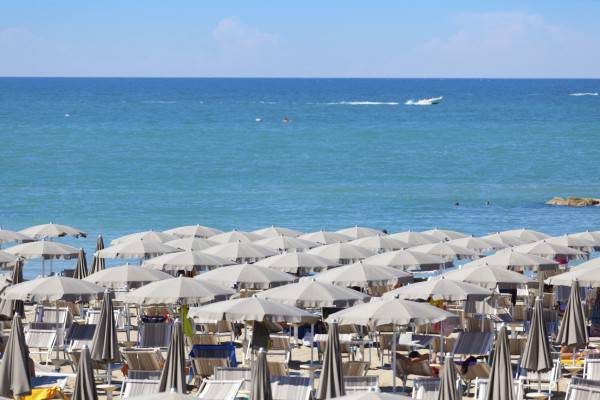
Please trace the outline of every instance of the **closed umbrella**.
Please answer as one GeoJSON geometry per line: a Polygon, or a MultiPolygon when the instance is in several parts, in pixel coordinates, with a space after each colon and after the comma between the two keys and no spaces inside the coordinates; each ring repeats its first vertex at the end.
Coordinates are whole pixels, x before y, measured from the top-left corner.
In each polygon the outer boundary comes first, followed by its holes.
{"type": "Polygon", "coordinates": [[[0,396],[13,397],[18,397],[30,394],[32,386],[31,383],[31,377],[29,367],[29,352],[25,340],[21,318],[17,313],[13,318],[10,334],[5,348],[0,366],[0,396]]]}
{"type": "Polygon", "coordinates": [[[187,392],[185,366],[185,354],[183,332],[181,321],[176,320],[174,324],[171,341],[168,349],[166,361],[161,373],[158,391],[163,392],[174,390],[179,393],[183,393],[187,392]]]}
{"type": "Polygon", "coordinates": [[[141,259],[146,259],[168,253],[172,253],[180,250],[157,241],[140,239],[131,239],[111,246],[96,252],[95,255],[101,258],[141,259]]]}
{"type": "Polygon", "coordinates": [[[78,255],[77,262],[74,274],[74,278],[78,279],[82,279],[88,276],[87,262],[85,252],[82,248],[79,251],[78,255]]]}
{"type": "Polygon", "coordinates": [[[456,367],[454,363],[452,355],[447,355],[444,361],[444,365],[442,368],[440,380],[440,386],[437,398],[439,400],[457,400],[461,399],[461,391],[457,387],[457,382],[456,367]]]}
{"type": "Polygon", "coordinates": [[[127,287],[128,289],[137,288],[149,283],[172,278],[172,276],[166,273],[161,271],[133,266],[127,264],[121,266],[111,267],[92,274],[85,278],[85,280],[107,288],[115,289],[119,289],[127,287]]]}
{"type": "Polygon", "coordinates": [[[317,394],[317,399],[327,399],[339,397],[345,395],[341,355],[341,348],[339,340],[339,331],[337,323],[334,321],[329,324],[329,331],[324,354],[322,367],[317,394]]]}
{"type": "Polygon", "coordinates": [[[289,236],[279,235],[281,236],[275,236],[255,241],[254,243],[280,252],[289,251],[301,251],[309,249],[315,247],[319,246],[319,244],[307,240],[289,236]]]}
{"type": "Polygon", "coordinates": [[[435,243],[439,242],[440,240],[430,235],[424,234],[420,232],[412,231],[408,231],[400,232],[388,235],[388,237],[400,240],[406,243],[411,247],[435,243]]]}
{"type": "Polygon", "coordinates": [[[480,286],[468,283],[443,279],[437,279],[413,283],[393,290],[383,294],[383,298],[391,298],[395,297],[410,300],[429,300],[430,298],[434,300],[456,301],[477,300],[482,300],[492,295],[491,291],[480,286]]]}
{"type": "Polygon", "coordinates": [[[354,227],[347,228],[336,231],[336,233],[342,234],[350,237],[356,239],[374,236],[381,235],[385,233],[381,230],[365,227],[354,226],[354,227]]]}
{"type": "Polygon", "coordinates": [[[297,279],[289,274],[265,267],[258,266],[254,264],[241,264],[222,267],[199,275],[194,278],[201,281],[206,281],[232,288],[243,289],[264,289],[284,285],[292,282],[297,279]]]}
{"type": "Polygon", "coordinates": [[[266,238],[271,237],[283,235],[286,236],[297,237],[303,234],[303,233],[297,230],[287,228],[283,227],[279,227],[271,226],[271,227],[259,229],[252,232],[253,233],[261,236],[266,238]]]}
{"type": "Polygon", "coordinates": [[[254,262],[267,257],[278,254],[278,252],[272,249],[252,243],[242,242],[237,242],[227,243],[211,247],[203,251],[206,253],[214,255],[239,263],[250,262],[254,262]]]}
{"type": "Polygon", "coordinates": [[[511,354],[507,336],[506,329],[503,325],[497,334],[492,365],[489,377],[489,381],[486,396],[486,400],[514,400],[513,379],[511,361],[511,354]]]}
{"type": "Polygon", "coordinates": [[[112,299],[114,294],[111,291],[107,290],[104,292],[100,317],[95,329],[92,341],[91,358],[94,360],[105,363],[107,370],[107,383],[111,385],[111,367],[113,362],[118,362],[120,358],[117,336],[117,330],[114,315],[112,299]]]}
{"type": "Polygon", "coordinates": [[[114,239],[110,242],[111,246],[125,243],[131,241],[138,241],[140,240],[157,242],[162,243],[177,239],[178,237],[165,232],[155,231],[149,230],[151,231],[145,231],[128,234],[114,239]]]}
{"type": "Polygon", "coordinates": [[[552,276],[544,281],[546,284],[556,286],[572,286],[573,281],[577,281],[579,286],[584,287],[595,288],[600,287],[600,258],[594,258],[594,259],[587,261],[576,266],[563,273],[552,276]]]}
{"type": "Polygon", "coordinates": [[[263,237],[259,235],[253,233],[241,231],[234,230],[229,232],[225,232],[211,237],[210,240],[218,244],[232,243],[239,242],[248,243],[263,239],[263,237]]]}
{"type": "Polygon", "coordinates": [[[453,263],[441,257],[424,253],[408,250],[397,250],[399,251],[388,252],[369,257],[363,261],[367,264],[385,266],[395,268],[407,271],[427,271],[448,268],[452,267],[453,263]]]}
{"type": "Polygon", "coordinates": [[[318,243],[322,245],[347,242],[352,240],[352,237],[339,233],[320,230],[320,231],[313,232],[298,236],[302,239],[309,240],[309,241],[318,243]]]}
{"type": "Polygon", "coordinates": [[[77,257],[79,252],[77,248],[60,243],[43,240],[40,241],[28,242],[5,249],[6,252],[28,259],[41,259],[42,263],[42,275],[45,275],[45,269],[44,260],[62,259],[72,259],[77,257]]]}
{"type": "Polygon", "coordinates": [[[588,337],[586,320],[581,302],[579,284],[577,280],[574,280],[571,287],[571,290],[566,309],[562,319],[556,342],[562,345],[571,347],[573,351],[573,360],[575,357],[575,349],[587,345],[589,339],[588,337]]]}
{"type": "Polygon", "coordinates": [[[191,237],[208,238],[224,232],[214,228],[201,225],[191,225],[189,226],[183,226],[174,228],[164,231],[164,232],[181,238],[186,237],[191,237]]]}
{"type": "Polygon", "coordinates": [[[472,265],[470,266],[464,266],[460,269],[444,273],[443,276],[446,279],[471,283],[476,284],[489,289],[493,289],[497,287],[506,288],[512,288],[534,283],[534,280],[522,274],[499,267],[494,267],[487,265],[472,265]]]}
{"type": "Polygon", "coordinates": [[[103,239],[102,235],[98,235],[96,243],[96,246],[93,258],[91,273],[95,273],[105,269],[105,263],[104,259],[97,256],[96,255],[97,252],[104,249],[105,248],[103,239]]]}
{"type": "Polygon", "coordinates": [[[251,376],[251,393],[250,400],[272,400],[272,396],[269,369],[266,357],[266,350],[262,348],[257,352],[257,356],[252,365],[251,376]]]}
{"type": "Polygon", "coordinates": [[[312,249],[307,252],[310,254],[316,255],[334,260],[342,264],[348,264],[354,262],[356,262],[376,254],[374,251],[347,243],[332,243],[334,244],[324,245],[312,249]]]}
{"type": "Polygon", "coordinates": [[[20,231],[21,234],[28,236],[37,240],[51,238],[59,237],[70,236],[77,238],[82,237],[87,237],[86,232],[76,228],[70,226],[58,224],[51,223],[38,225],[27,228],[20,231]]]}
{"type": "Polygon", "coordinates": [[[315,272],[320,272],[331,267],[335,267],[339,265],[336,261],[319,256],[314,255],[303,252],[293,252],[291,253],[286,253],[265,258],[255,263],[255,265],[266,267],[291,274],[304,275],[315,272]]]}
{"type": "Polygon", "coordinates": [[[548,371],[552,368],[553,364],[550,351],[550,346],[547,334],[546,327],[543,317],[543,311],[541,299],[537,297],[533,312],[530,325],[530,329],[522,356],[521,360],[520,367],[528,371],[537,373],[538,377],[538,391],[541,392],[541,381],[540,373],[548,371]]]}
{"type": "MultiPolygon", "coordinates": [[[[7,318],[13,318],[16,313],[21,316],[25,316],[24,304],[22,300],[9,300],[2,298],[0,301],[0,316],[3,316],[7,318]]],[[[22,264],[22,260],[18,259],[13,269],[11,280],[11,285],[15,285],[23,282],[22,264]]]]}
{"type": "Polygon", "coordinates": [[[74,386],[72,400],[97,400],[98,396],[97,395],[96,386],[94,378],[94,374],[92,365],[92,361],[88,347],[85,345],[82,349],[77,369],[77,373],[74,386]]]}
{"type": "Polygon", "coordinates": [[[0,228],[0,245],[5,244],[3,243],[18,242],[16,243],[21,242],[34,241],[34,239],[30,237],[19,232],[12,231],[3,229],[0,228]]]}
{"type": "Polygon", "coordinates": [[[430,230],[424,231],[421,233],[431,236],[435,238],[439,241],[447,241],[464,238],[468,237],[468,235],[464,233],[456,231],[443,229],[434,228],[430,230]]]}
{"type": "Polygon", "coordinates": [[[411,274],[398,269],[376,265],[367,264],[361,261],[356,263],[339,267],[323,272],[316,276],[317,281],[348,287],[358,287],[365,288],[394,286],[400,283],[411,282],[413,278],[411,274]]]}
{"type": "Polygon", "coordinates": [[[236,292],[223,286],[191,278],[183,277],[178,277],[157,281],[151,283],[122,295],[119,299],[127,303],[145,305],[175,304],[180,305],[201,304],[228,298],[236,292]]]}
{"type": "Polygon", "coordinates": [[[538,241],[550,237],[544,233],[537,231],[524,228],[520,229],[508,230],[500,232],[499,231],[499,235],[503,236],[514,237],[521,240],[527,242],[525,243],[530,243],[538,241]]]}
{"type": "Polygon", "coordinates": [[[199,251],[182,251],[178,252],[165,254],[145,260],[142,265],[145,269],[152,269],[172,272],[187,271],[187,272],[203,270],[211,270],[220,267],[234,264],[234,262],[225,258],[199,251]]]}
{"type": "Polygon", "coordinates": [[[404,249],[405,249],[411,246],[407,243],[387,236],[381,235],[365,237],[353,240],[354,241],[349,242],[350,244],[368,249],[376,253],[380,253],[404,249]]]}
{"type": "Polygon", "coordinates": [[[165,242],[166,245],[177,248],[184,251],[198,251],[206,249],[214,246],[219,244],[208,239],[205,239],[193,236],[188,236],[190,237],[179,238],[171,241],[165,242]]]}

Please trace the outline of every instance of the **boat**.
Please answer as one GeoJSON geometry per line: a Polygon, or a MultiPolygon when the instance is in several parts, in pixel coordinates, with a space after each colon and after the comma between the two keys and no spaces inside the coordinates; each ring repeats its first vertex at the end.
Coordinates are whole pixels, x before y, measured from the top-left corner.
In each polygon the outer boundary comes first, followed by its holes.
{"type": "Polygon", "coordinates": [[[438,96],[440,97],[425,98],[416,100],[410,100],[405,103],[408,105],[433,105],[438,104],[442,101],[443,97],[444,96],[438,96]]]}

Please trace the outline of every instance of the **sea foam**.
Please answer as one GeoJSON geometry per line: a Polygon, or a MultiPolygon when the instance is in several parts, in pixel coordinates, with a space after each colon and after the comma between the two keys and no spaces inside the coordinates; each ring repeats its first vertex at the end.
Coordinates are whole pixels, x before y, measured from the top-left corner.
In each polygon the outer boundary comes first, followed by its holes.
{"type": "Polygon", "coordinates": [[[339,102],[330,102],[326,104],[331,105],[390,105],[394,106],[400,104],[397,102],[389,102],[369,101],[343,101],[339,102]]]}
{"type": "Polygon", "coordinates": [[[578,92],[574,93],[571,93],[570,96],[597,96],[600,94],[597,92],[578,92]]]}

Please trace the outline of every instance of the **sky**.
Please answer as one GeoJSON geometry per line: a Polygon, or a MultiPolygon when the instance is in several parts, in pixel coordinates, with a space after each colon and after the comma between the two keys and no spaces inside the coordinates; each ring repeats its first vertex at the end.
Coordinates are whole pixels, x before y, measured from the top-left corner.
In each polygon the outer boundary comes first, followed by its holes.
{"type": "Polygon", "coordinates": [[[600,0],[446,0],[430,1],[380,0],[367,2],[351,0],[255,1],[146,0],[142,1],[122,0],[84,1],[21,0],[0,2],[0,76],[78,76],[225,77],[469,77],[600,78],[600,0]]]}

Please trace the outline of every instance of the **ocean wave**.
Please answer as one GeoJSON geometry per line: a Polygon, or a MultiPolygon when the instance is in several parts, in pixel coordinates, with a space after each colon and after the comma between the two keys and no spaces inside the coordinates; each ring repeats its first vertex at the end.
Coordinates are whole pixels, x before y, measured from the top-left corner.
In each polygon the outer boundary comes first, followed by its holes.
{"type": "Polygon", "coordinates": [[[397,102],[388,102],[368,101],[343,101],[339,102],[330,102],[326,104],[331,105],[389,105],[394,106],[400,104],[397,102]]]}
{"type": "Polygon", "coordinates": [[[571,96],[597,96],[600,94],[597,92],[578,92],[569,94],[571,96]]]}
{"type": "Polygon", "coordinates": [[[261,101],[258,103],[263,104],[273,105],[278,103],[274,101],[261,101]]]}
{"type": "Polygon", "coordinates": [[[160,100],[144,100],[146,101],[142,101],[142,103],[147,104],[172,104],[176,103],[176,101],[160,100]]]}

